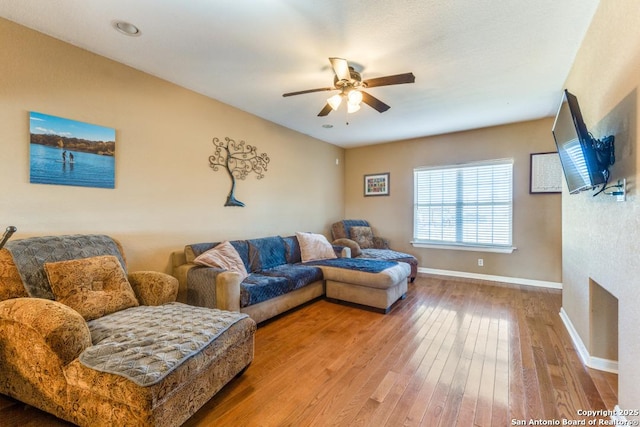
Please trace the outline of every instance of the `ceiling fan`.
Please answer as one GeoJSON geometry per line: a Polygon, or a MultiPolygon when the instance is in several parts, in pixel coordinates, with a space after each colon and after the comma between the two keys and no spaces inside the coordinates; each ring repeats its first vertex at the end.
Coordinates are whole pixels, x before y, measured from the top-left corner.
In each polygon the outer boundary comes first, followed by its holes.
{"type": "Polygon", "coordinates": [[[352,113],[359,110],[361,102],[363,102],[381,113],[386,111],[391,107],[382,101],[363,91],[362,89],[380,86],[384,86],[408,83],[415,83],[415,77],[412,72],[363,80],[361,74],[348,64],[347,60],[340,58],[329,58],[333,70],[335,75],[333,86],[286,93],[282,95],[284,97],[322,91],[338,90],[341,92],[330,97],[327,102],[324,108],[319,112],[318,116],[326,116],[333,110],[337,110],[343,99],[347,99],[347,112],[352,113]]]}

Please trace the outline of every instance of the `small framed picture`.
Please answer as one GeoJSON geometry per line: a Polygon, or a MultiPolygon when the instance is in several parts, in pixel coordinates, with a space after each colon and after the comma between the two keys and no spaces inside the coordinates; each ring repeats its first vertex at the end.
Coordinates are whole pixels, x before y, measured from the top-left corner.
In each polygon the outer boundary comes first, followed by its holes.
{"type": "Polygon", "coordinates": [[[364,175],[364,196],[388,196],[390,193],[390,173],[380,173],[378,174],[364,175]]]}

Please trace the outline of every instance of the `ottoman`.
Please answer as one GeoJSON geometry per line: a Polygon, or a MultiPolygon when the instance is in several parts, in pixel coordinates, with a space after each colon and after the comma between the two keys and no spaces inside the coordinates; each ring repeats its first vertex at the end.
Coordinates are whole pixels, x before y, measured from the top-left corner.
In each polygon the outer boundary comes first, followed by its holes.
{"type": "Polygon", "coordinates": [[[349,260],[349,268],[341,264],[341,259],[330,260],[336,263],[326,262],[318,266],[322,269],[326,285],[326,297],[330,300],[344,301],[370,308],[387,314],[394,302],[405,297],[408,288],[407,279],[412,271],[408,263],[400,262],[392,262],[354,258],[349,260]],[[376,269],[366,268],[353,268],[355,262],[355,267],[366,264],[370,266],[378,262],[381,268],[376,269]]]}

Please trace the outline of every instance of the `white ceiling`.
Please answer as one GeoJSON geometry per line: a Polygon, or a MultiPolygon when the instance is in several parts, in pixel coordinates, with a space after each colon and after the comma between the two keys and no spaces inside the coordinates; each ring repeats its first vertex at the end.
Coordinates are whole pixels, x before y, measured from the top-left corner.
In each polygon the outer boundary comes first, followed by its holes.
{"type": "Polygon", "coordinates": [[[503,124],[555,115],[564,83],[599,0],[191,0],[1,0],[0,16],[177,84],[286,127],[342,147],[351,147],[503,124]],[[365,105],[356,113],[347,115],[343,107],[325,117],[317,117],[331,92],[320,92],[284,98],[283,93],[333,85],[333,76],[328,57],[342,57],[362,68],[363,79],[410,72],[416,76],[416,83],[371,88],[367,91],[392,107],[382,114],[365,105]],[[130,21],[141,29],[141,37],[125,37],[111,28],[114,20],[130,21]]]}

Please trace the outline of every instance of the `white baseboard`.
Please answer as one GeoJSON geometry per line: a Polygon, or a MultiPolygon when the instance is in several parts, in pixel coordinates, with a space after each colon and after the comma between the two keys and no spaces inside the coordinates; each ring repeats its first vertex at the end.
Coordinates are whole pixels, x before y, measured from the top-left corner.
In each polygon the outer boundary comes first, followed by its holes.
{"type": "Polygon", "coordinates": [[[488,275],[475,273],[446,270],[433,269],[429,268],[419,267],[417,271],[421,273],[430,274],[475,279],[498,282],[515,284],[541,287],[557,289],[562,289],[562,283],[529,279],[502,276],[488,275]]]}
{"type": "Polygon", "coordinates": [[[590,354],[572,323],[564,308],[561,309],[559,314],[572,340],[574,346],[583,363],[587,366],[599,370],[618,374],[618,361],[610,360],[592,356],[590,354]]]}

